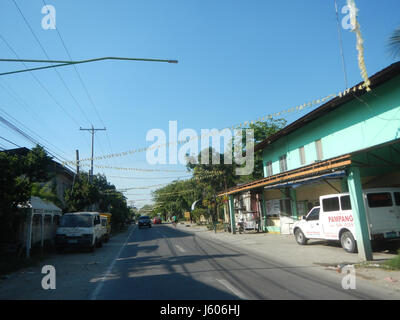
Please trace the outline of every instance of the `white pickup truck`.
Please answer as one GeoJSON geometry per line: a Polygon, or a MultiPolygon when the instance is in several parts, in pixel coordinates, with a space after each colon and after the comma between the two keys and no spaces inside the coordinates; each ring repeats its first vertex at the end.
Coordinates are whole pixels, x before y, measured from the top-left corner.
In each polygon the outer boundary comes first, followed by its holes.
{"type": "MultiPolygon", "coordinates": [[[[344,250],[348,252],[357,252],[356,237],[353,214],[350,201],[350,197],[348,193],[325,195],[320,197],[320,206],[312,208],[310,212],[300,220],[295,223],[293,227],[293,233],[297,242],[301,245],[305,245],[309,239],[339,240],[344,250]]],[[[380,188],[378,189],[367,189],[363,191],[363,195],[364,203],[368,225],[370,240],[387,240],[395,238],[400,238],[400,188],[380,188]]]]}

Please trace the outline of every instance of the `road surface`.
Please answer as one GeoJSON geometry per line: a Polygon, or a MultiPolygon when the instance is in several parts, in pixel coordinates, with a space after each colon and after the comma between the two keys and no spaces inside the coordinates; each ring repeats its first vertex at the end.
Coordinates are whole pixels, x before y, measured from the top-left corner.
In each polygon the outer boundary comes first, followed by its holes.
{"type": "Polygon", "coordinates": [[[165,224],[143,229],[132,226],[128,236],[102,277],[96,280],[97,285],[90,295],[90,299],[133,299],[156,300],[188,300],[199,299],[203,300],[262,299],[391,299],[399,297],[364,283],[357,283],[357,290],[344,290],[341,283],[344,275],[329,271],[321,271],[321,267],[286,265],[244,249],[205,237],[201,237],[180,227],[165,224]]]}

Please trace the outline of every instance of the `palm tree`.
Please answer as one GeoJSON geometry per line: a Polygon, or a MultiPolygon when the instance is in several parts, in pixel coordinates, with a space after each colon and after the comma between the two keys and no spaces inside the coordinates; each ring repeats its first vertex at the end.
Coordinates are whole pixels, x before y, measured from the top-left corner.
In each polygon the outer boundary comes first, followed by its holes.
{"type": "Polygon", "coordinates": [[[395,58],[399,57],[400,59],[400,26],[396,28],[393,33],[389,39],[389,49],[395,58]]]}

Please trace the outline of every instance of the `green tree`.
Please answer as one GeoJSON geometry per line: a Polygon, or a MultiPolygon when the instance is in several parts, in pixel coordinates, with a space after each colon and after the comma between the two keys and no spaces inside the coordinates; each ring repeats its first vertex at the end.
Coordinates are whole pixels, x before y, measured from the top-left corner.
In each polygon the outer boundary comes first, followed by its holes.
{"type": "Polygon", "coordinates": [[[71,189],[67,189],[65,193],[66,211],[71,212],[77,212],[85,210],[88,210],[90,206],[94,204],[99,200],[100,196],[98,188],[94,185],[89,182],[88,174],[83,173],[78,177],[76,179],[71,189]]]}
{"type": "Polygon", "coordinates": [[[12,225],[18,216],[17,209],[19,205],[25,205],[29,200],[32,194],[32,187],[33,183],[49,181],[48,168],[51,162],[51,158],[41,146],[36,146],[25,156],[16,154],[12,154],[5,152],[0,152],[0,236],[7,238],[12,229],[12,225]]]}
{"type": "Polygon", "coordinates": [[[400,26],[393,31],[393,32],[390,38],[389,39],[389,43],[388,47],[394,58],[400,58],[400,26]]]}

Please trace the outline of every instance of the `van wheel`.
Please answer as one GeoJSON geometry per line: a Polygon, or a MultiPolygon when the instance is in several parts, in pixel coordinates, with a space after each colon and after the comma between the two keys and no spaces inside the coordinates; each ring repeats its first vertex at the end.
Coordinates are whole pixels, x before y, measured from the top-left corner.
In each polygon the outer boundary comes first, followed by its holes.
{"type": "Polygon", "coordinates": [[[308,240],[305,236],[303,232],[302,233],[301,229],[296,229],[295,234],[295,238],[298,244],[302,245],[306,245],[308,240]]]}
{"type": "Polygon", "coordinates": [[[343,232],[340,238],[342,248],[347,252],[351,253],[355,253],[357,251],[357,247],[356,242],[351,232],[350,231],[347,231],[343,232]]]}

